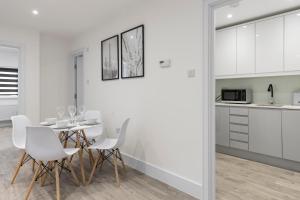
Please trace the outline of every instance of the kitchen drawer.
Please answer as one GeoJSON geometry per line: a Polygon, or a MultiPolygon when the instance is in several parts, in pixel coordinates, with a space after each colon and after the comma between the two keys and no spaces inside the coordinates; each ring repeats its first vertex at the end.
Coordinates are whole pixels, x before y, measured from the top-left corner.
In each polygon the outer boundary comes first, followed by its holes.
{"type": "Polygon", "coordinates": [[[230,115],[237,115],[248,116],[248,108],[233,107],[230,107],[230,115]]]}
{"type": "Polygon", "coordinates": [[[231,140],[230,142],[230,146],[233,148],[244,150],[247,150],[248,152],[248,143],[240,142],[231,140]]]}
{"type": "Polygon", "coordinates": [[[247,125],[248,125],[248,117],[246,116],[241,116],[231,115],[230,118],[230,123],[242,124],[247,125]]]}
{"type": "Polygon", "coordinates": [[[241,141],[246,142],[248,142],[248,134],[244,134],[232,132],[230,132],[230,139],[241,141]]]}
{"type": "Polygon", "coordinates": [[[230,131],[236,132],[247,133],[248,133],[248,126],[246,125],[230,124],[230,131]]]}

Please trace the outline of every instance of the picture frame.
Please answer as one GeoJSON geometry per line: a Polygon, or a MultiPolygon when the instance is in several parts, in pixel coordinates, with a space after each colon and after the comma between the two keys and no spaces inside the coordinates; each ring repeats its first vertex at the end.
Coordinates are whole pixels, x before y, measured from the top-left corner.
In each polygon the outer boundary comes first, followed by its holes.
{"type": "Polygon", "coordinates": [[[115,35],[111,37],[102,41],[101,42],[101,63],[102,81],[115,80],[119,79],[119,35],[115,35]]]}
{"type": "Polygon", "coordinates": [[[145,53],[144,48],[144,25],[140,25],[138,26],[128,30],[121,33],[121,78],[123,79],[134,78],[144,77],[145,71],[145,66],[144,68],[145,63],[145,59],[144,57],[145,53]]]}

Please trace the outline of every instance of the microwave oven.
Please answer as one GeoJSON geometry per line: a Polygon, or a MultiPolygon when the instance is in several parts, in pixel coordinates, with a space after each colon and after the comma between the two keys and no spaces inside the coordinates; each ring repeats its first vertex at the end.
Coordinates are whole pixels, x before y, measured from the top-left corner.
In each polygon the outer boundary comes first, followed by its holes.
{"type": "Polygon", "coordinates": [[[222,89],[221,92],[221,102],[224,103],[229,103],[246,104],[250,104],[252,101],[252,90],[250,89],[222,89]]]}

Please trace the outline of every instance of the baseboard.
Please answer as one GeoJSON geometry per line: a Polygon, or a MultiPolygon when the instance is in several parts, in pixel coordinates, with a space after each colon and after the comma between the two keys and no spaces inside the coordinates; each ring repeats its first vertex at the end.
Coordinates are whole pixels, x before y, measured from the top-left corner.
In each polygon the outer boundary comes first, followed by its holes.
{"type": "Polygon", "coordinates": [[[7,121],[0,121],[0,128],[9,127],[13,126],[12,125],[11,121],[9,120],[5,120],[7,121]]]}
{"type": "Polygon", "coordinates": [[[219,153],[221,153],[233,156],[240,158],[249,160],[265,164],[272,166],[281,168],[298,172],[300,172],[300,162],[297,162],[269,156],[255,153],[247,151],[236,149],[228,147],[224,147],[219,145],[216,145],[216,151],[219,153]]]}
{"type": "Polygon", "coordinates": [[[151,177],[169,185],[177,189],[194,197],[198,199],[200,199],[202,194],[202,185],[193,181],[177,175],[173,173],[166,170],[160,168],[144,161],[139,160],[130,155],[123,153],[122,154],[126,164],[127,165],[151,177]]]}

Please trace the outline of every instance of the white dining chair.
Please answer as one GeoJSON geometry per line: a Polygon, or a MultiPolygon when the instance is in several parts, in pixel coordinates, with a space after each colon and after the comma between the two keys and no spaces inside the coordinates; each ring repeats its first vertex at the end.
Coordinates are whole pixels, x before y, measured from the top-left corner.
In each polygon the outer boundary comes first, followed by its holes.
{"type": "MultiPolygon", "coordinates": [[[[11,117],[12,125],[12,141],[14,146],[18,149],[22,151],[22,154],[20,159],[16,167],[15,171],[11,180],[11,184],[13,184],[14,183],[19,172],[21,168],[26,162],[30,160],[30,157],[26,154],[25,150],[26,136],[26,127],[31,125],[31,123],[29,119],[24,115],[19,115],[17,116],[13,116],[11,117]]],[[[33,167],[34,169],[34,164],[35,162],[33,159],[33,167]]]]}
{"type": "Polygon", "coordinates": [[[120,152],[119,148],[123,145],[125,140],[127,129],[128,124],[130,120],[128,117],[123,123],[120,129],[118,129],[116,138],[106,138],[99,141],[95,141],[97,142],[88,148],[94,150],[97,150],[98,154],[98,156],[93,166],[89,179],[88,184],[90,183],[94,175],[95,171],[97,167],[98,166],[102,167],[104,161],[108,160],[112,155],[113,157],[113,163],[115,170],[116,181],[118,186],[120,185],[119,177],[118,173],[117,160],[120,160],[122,164],[124,171],[125,169],[125,164],[120,152]]]}
{"type": "Polygon", "coordinates": [[[54,169],[55,173],[56,185],[56,192],[57,200],[60,200],[60,178],[59,167],[61,167],[61,170],[66,170],[70,171],[77,185],[79,185],[79,181],[74,171],[68,158],[72,155],[78,152],[79,148],[66,148],[64,149],[57,135],[51,128],[47,127],[27,127],[26,152],[34,159],[39,161],[38,167],[34,175],[27,191],[25,199],[29,199],[29,196],[32,190],[35,180],[39,178],[44,182],[43,178],[54,169]],[[66,160],[67,166],[68,167],[64,166],[64,165],[66,160]]]}
{"type": "Polygon", "coordinates": [[[102,135],[103,131],[103,121],[102,116],[100,111],[93,110],[89,110],[85,112],[85,114],[84,119],[86,120],[93,119],[97,119],[97,121],[100,125],[99,126],[95,126],[85,129],[85,133],[88,140],[92,140],[97,138],[98,137],[102,135]]]}

